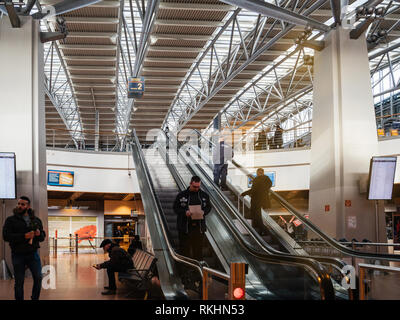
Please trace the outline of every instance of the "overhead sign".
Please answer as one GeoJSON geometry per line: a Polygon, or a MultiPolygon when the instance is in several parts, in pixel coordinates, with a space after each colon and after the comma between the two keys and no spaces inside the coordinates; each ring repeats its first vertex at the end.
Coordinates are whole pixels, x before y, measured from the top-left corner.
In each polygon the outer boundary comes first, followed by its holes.
{"type": "Polygon", "coordinates": [[[129,78],[128,87],[128,98],[141,98],[143,95],[145,87],[145,82],[144,77],[134,78],[135,77],[131,77],[129,78]]]}
{"type": "MultiPolygon", "coordinates": [[[[268,176],[272,183],[272,187],[274,187],[275,186],[276,174],[275,172],[265,172],[264,175],[268,176]]],[[[249,176],[248,181],[248,187],[251,188],[252,184],[252,180],[249,176]]],[[[251,175],[255,178],[257,176],[256,173],[254,173],[251,175]]]]}
{"type": "Polygon", "coordinates": [[[73,187],[74,183],[74,172],[69,171],[49,170],[48,171],[48,180],[47,184],[52,186],[73,187]]]}
{"type": "Polygon", "coordinates": [[[0,199],[16,199],[16,168],[15,153],[11,153],[1,152],[0,155],[0,199]]]}
{"type": "Polygon", "coordinates": [[[389,200],[392,198],[392,194],[395,176],[397,157],[372,157],[370,164],[368,197],[369,200],[389,200]]]}

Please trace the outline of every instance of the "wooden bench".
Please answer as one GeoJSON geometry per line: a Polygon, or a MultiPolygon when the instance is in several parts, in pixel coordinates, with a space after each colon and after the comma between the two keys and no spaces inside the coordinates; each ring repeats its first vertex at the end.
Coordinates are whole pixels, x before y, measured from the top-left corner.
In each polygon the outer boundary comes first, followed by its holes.
{"type": "Polygon", "coordinates": [[[118,272],[118,278],[120,282],[125,282],[132,287],[132,291],[128,295],[129,297],[133,295],[139,291],[146,291],[145,297],[147,297],[147,292],[151,287],[151,280],[154,275],[157,260],[156,257],[148,252],[138,249],[137,248],[132,258],[133,262],[134,269],[127,270],[126,272],[118,272]]]}

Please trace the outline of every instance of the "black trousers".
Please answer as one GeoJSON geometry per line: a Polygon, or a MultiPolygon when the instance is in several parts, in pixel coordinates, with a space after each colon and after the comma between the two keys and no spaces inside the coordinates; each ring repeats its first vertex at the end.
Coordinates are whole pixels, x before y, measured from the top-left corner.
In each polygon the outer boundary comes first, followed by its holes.
{"type": "Polygon", "coordinates": [[[118,272],[125,272],[129,269],[131,269],[134,267],[125,267],[127,268],[119,267],[118,268],[111,266],[110,266],[106,268],[109,284],[109,290],[116,290],[116,284],[115,273],[118,272]]]}
{"type": "Polygon", "coordinates": [[[264,230],[264,226],[262,221],[261,212],[261,206],[252,204],[250,210],[250,218],[253,220],[253,224],[254,228],[261,232],[264,230]]]}
{"type": "Polygon", "coordinates": [[[228,164],[215,164],[213,170],[214,182],[219,186],[226,188],[226,181],[228,166],[228,164]]]}
{"type": "Polygon", "coordinates": [[[189,227],[189,233],[187,234],[179,231],[179,235],[180,253],[184,256],[189,257],[199,261],[203,260],[203,249],[205,234],[200,232],[200,225],[198,225],[189,227]]]}

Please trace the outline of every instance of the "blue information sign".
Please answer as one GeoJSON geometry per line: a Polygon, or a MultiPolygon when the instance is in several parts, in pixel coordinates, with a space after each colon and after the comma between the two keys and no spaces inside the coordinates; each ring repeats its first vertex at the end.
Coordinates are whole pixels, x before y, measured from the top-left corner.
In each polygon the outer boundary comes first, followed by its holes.
{"type": "Polygon", "coordinates": [[[145,85],[144,77],[134,78],[135,77],[131,77],[129,78],[128,87],[128,98],[138,98],[142,97],[143,93],[144,93],[145,85]]]}
{"type": "Polygon", "coordinates": [[[47,184],[53,186],[73,187],[74,183],[74,172],[69,171],[49,170],[48,171],[48,180],[47,184]]]}

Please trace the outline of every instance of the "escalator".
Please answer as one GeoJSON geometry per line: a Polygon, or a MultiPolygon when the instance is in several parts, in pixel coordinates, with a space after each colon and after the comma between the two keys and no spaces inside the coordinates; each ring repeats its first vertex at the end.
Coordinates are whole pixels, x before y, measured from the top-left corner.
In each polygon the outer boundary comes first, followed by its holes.
{"type": "MultiPolygon", "coordinates": [[[[310,221],[287,201],[277,193],[271,190],[270,193],[272,199],[287,213],[301,223],[308,234],[308,238],[319,238],[333,254],[326,256],[309,256],[302,246],[302,241],[298,241],[279,226],[275,220],[271,218],[265,210],[262,211],[262,219],[266,229],[266,234],[262,236],[263,242],[263,246],[267,247],[276,254],[290,254],[300,256],[308,256],[326,265],[331,274],[332,278],[336,279],[335,288],[338,290],[341,297],[345,297],[344,291],[339,284],[344,279],[349,280],[342,273],[343,267],[350,265],[356,267],[358,263],[370,263],[387,265],[389,261],[400,261],[400,257],[397,255],[381,253],[361,252],[349,248],[327,235],[310,221]]],[[[211,159],[211,153],[209,149],[213,147],[213,142],[204,137],[195,129],[197,136],[201,139],[206,140],[206,152],[200,147],[201,143],[196,141],[185,146],[185,153],[192,163],[202,171],[211,184],[213,179],[211,159]]],[[[244,199],[242,204],[238,203],[238,199],[244,190],[233,183],[228,178],[227,183],[229,191],[218,191],[225,201],[230,202],[229,206],[232,210],[235,206],[238,214],[241,210],[243,215],[249,210],[250,204],[250,198],[244,199]]],[[[246,178],[253,179],[254,177],[244,168],[232,159],[233,166],[240,170],[246,178]]],[[[357,290],[349,290],[348,294],[349,298],[353,298],[357,294],[357,290]]],[[[255,233],[254,228],[251,232],[255,233]]]]}
{"type": "MultiPolygon", "coordinates": [[[[248,272],[246,278],[246,291],[248,299],[333,299],[333,293],[332,284],[329,277],[319,263],[311,259],[267,254],[255,247],[259,241],[250,234],[245,236],[239,232],[231,219],[226,213],[226,207],[215,194],[212,185],[205,181],[201,186],[211,197],[213,209],[207,217],[207,229],[206,235],[208,241],[206,259],[207,264],[213,268],[229,274],[229,266],[231,262],[245,262],[248,266],[248,272]]],[[[177,245],[177,233],[171,204],[178,191],[182,190],[188,186],[191,176],[197,173],[185,161],[181,154],[177,155],[175,161],[166,162],[167,153],[165,144],[157,143],[143,153],[135,136],[133,152],[142,194],[149,229],[155,253],[159,260],[158,267],[163,291],[165,284],[166,289],[177,288],[187,290],[186,285],[179,270],[182,264],[193,269],[202,268],[202,263],[180,256],[176,253],[177,245]],[[151,206],[147,206],[148,201],[158,203],[157,213],[151,206]],[[143,175],[142,170],[146,171],[147,181],[140,179],[143,175]],[[151,196],[143,195],[147,192],[154,192],[151,196]],[[176,282],[173,285],[169,284],[170,279],[176,282]],[[154,245],[161,242],[165,245],[154,245]],[[173,268],[165,268],[171,264],[173,268]],[[145,181],[149,186],[145,187],[145,181]]],[[[174,300],[174,294],[168,295],[174,300]]]]}

